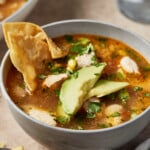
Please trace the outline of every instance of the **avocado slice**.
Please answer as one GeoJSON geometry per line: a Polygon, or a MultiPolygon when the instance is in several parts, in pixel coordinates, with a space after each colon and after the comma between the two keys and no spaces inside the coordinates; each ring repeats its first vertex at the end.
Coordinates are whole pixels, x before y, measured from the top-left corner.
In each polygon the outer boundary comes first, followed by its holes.
{"type": "Polygon", "coordinates": [[[94,96],[101,97],[108,95],[122,89],[123,88],[129,85],[129,83],[127,82],[121,82],[113,81],[103,80],[99,80],[95,85],[89,92],[86,97],[86,99],[90,99],[89,98],[94,96]]]}
{"type": "Polygon", "coordinates": [[[71,77],[71,78],[66,80],[62,85],[60,92],[60,96],[59,97],[61,105],[62,108],[65,113],[71,116],[75,114],[81,107],[85,100],[86,100],[85,97],[89,91],[95,84],[98,80],[103,70],[106,65],[106,63],[102,63],[98,66],[90,66],[82,68],[79,70],[78,71],[78,76],[77,78],[71,77]]]}
{"type": "Polygon", "coordinates": [[[56,116],[57,123],[58,122],[62,124],[65,124],[70,122],[71,116],[70,116],[66,113],[64,111],[60,102],[57,106],[56,114],[57,118],[56,116]]]}

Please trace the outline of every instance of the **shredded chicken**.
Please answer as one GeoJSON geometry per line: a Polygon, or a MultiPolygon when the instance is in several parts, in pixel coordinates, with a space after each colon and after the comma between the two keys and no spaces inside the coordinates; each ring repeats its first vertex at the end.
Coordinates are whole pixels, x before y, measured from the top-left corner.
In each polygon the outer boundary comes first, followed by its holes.
{"type": "Polygon", "coordinates": [[[52,126],[56,126],[56,121],[55,121],[53,116],[49,113],[43,110],[37,109],[38,108],[33,108],[28,110],[28,114],[32,117],[40,121],[52,126]]]}
{"type": "Polygon", "coordinates": [[[76,58],[77,63],[78,67],[79,68],[87,66],[90,66],[92,63],[92,58],[94,55],[94,53],[89,53],[91,54],[86,54],[78,56],[76,58]]]}
{"type": "Polygon", "coordinates": [[[65,73],[61,73],[63,74],[54,75],[50,75],[44,80],[43,85],[44,86],[46,86],[50,88],[54,83],[55,85],[55,83],[67,78],[69,76],[65,73]]]}
{"type": "Polygon", "coordinates": [[[136,62],[129,57],[127,56],[126,56],[122,58],[120,62],[120,65],[126,72],[131,73],[139,74],[139,72],[140,74],[139,69],[136,63],[136,62]]]}
{"type": "Polygon", "coordinates": [[[120,125],[118,124],[122,123],[122,118],[121,113],[123,112],[123,107],[121,105],[117,104],[114,104],[107,106],[105,112],[105,113],[107,117],[107,121],[108,123],[114,125],[112,126],[120,125]],[[120,114],[121,115],[115,116],[113,116],[116,114],[120,114]]]}

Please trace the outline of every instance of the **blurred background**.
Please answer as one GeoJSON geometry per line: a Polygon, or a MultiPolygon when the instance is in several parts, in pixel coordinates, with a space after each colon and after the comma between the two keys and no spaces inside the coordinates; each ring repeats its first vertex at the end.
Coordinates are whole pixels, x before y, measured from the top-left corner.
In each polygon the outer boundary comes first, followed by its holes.
{"type": "MultiPolygon", "coordinates": [[[[133,21],[121,14],[118,8],[117,1],[115,0],[59,0],[39,0],[36,6],[33,10],[28,16],[25,20],[26,21],[35,23],[41,26],[52,22],[69,19],[90,19],[99,21],[115,25],[128,30],[132,31],[150,41],[150,24],[144,24],[133,21]]],[[[0,129],[4,128],[5,129],[1,132],[0,130],[0,141],[3,140],[7,141],[10,145],[23,145],[25,146],[25,150],[47,150],[49,149],[45,148],[36,142],[23,132],[23,131],[16,123],[12,117],[8,112],[9,111],[5,103],[3,103],[0,99],[0,105],[4,106],[0,110],[0,112],[6,113],[5,118],[0,116],[1,120],[1,122],[5,122],[5,124],[0,124],[0,129]],[[18,140],[16,141],[12,141],[12,137],[13,137],[18,140]],[[12,127],[16,128],[12,132],[12,127]]],[[[147,126],[144,131],[129,143],[124,146],[118,150],[132,150],[143,141],[150,137],[150,126],[147,126]]],[[[6,51],[7,51],[7,47],[3,39],[0,42],[0,62],[3,57],[6,51]]]]}

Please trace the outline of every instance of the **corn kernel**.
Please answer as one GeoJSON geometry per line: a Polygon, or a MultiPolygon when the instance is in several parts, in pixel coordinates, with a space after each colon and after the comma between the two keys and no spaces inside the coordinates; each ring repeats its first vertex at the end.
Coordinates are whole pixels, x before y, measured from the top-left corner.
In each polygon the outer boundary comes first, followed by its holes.
{"type": "Polygon", "coordinates": [[[123,50],[119,50],[118,52],[121,56],[125,56],[126,54],[127,53],[123,50]]]}
{"type": "Polygon", "coordinates": [[[0,148],[5,148],[6,146],[6,144],[4,143],[0,143],[0,148]]]}
{"type": "Polygon", "coordinates": [[[71,59],[68,61],[67,68],[68,70],[73,71],[75,69],[76,65],[76,60],[75,59],[71,59]]]}
{"type": "Polygon", "coordinates": [[[112,43],[109,47],[110,50],[113,51],[115,50],[114,44],[113,46],[112,43]]]}

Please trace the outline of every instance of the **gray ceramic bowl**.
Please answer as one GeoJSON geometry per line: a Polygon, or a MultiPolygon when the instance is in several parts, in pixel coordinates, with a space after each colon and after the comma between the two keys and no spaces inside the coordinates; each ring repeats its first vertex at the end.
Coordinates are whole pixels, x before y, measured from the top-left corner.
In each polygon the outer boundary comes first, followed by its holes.
{"type": "MultiPolygon", "coordinates": [[[[5,84],[6,80],[7,73],[11,63],[9,57],[9,51],[8,51],[2,61],[0,75],[1,75],[0,79],[1,89],[3,95],[7,102],[14,117],[23,129],[27,133],[36,140],[41,143],[56,150],[93,150],[110,149],[119,147],[124,144],[128,142],[143,130],[145,126],[149,124],[150,118],[150,108],[146,109],[144,112],[134,119],[122,124],[118,126],[105,129],[95,130],[85,130],[85,131],[66,129],[55,127],[51,127],[44,124],[33,119],[27,115],[13,103],[7,92],[5,84]]],[[[82,33],[95,34],[114,38],[124,42],[132,47],[136,49],[142,54],[149,60],[150,58],[150,54],[149,52],[150,46],[147,41],[140,37],[132,33],[114,26],[94,21],[86,20],[70,20],[68,21],[63,21],[49,24],[44,26],[43,27],[46,32],[50,37],[54,37],[66,34],[82,33]]]]}
{"type": "Polygon", "coordinates": [[[2,24],[2,23],[7,22],[17,21],[21,21],[25,19],[28,14],[32,11],[36,4],[38,0],[28,0],[25,4],[12,14],[6,18],[4,20],[0,21],[0,39],[4,38],[3,37],[2,24]]]}

